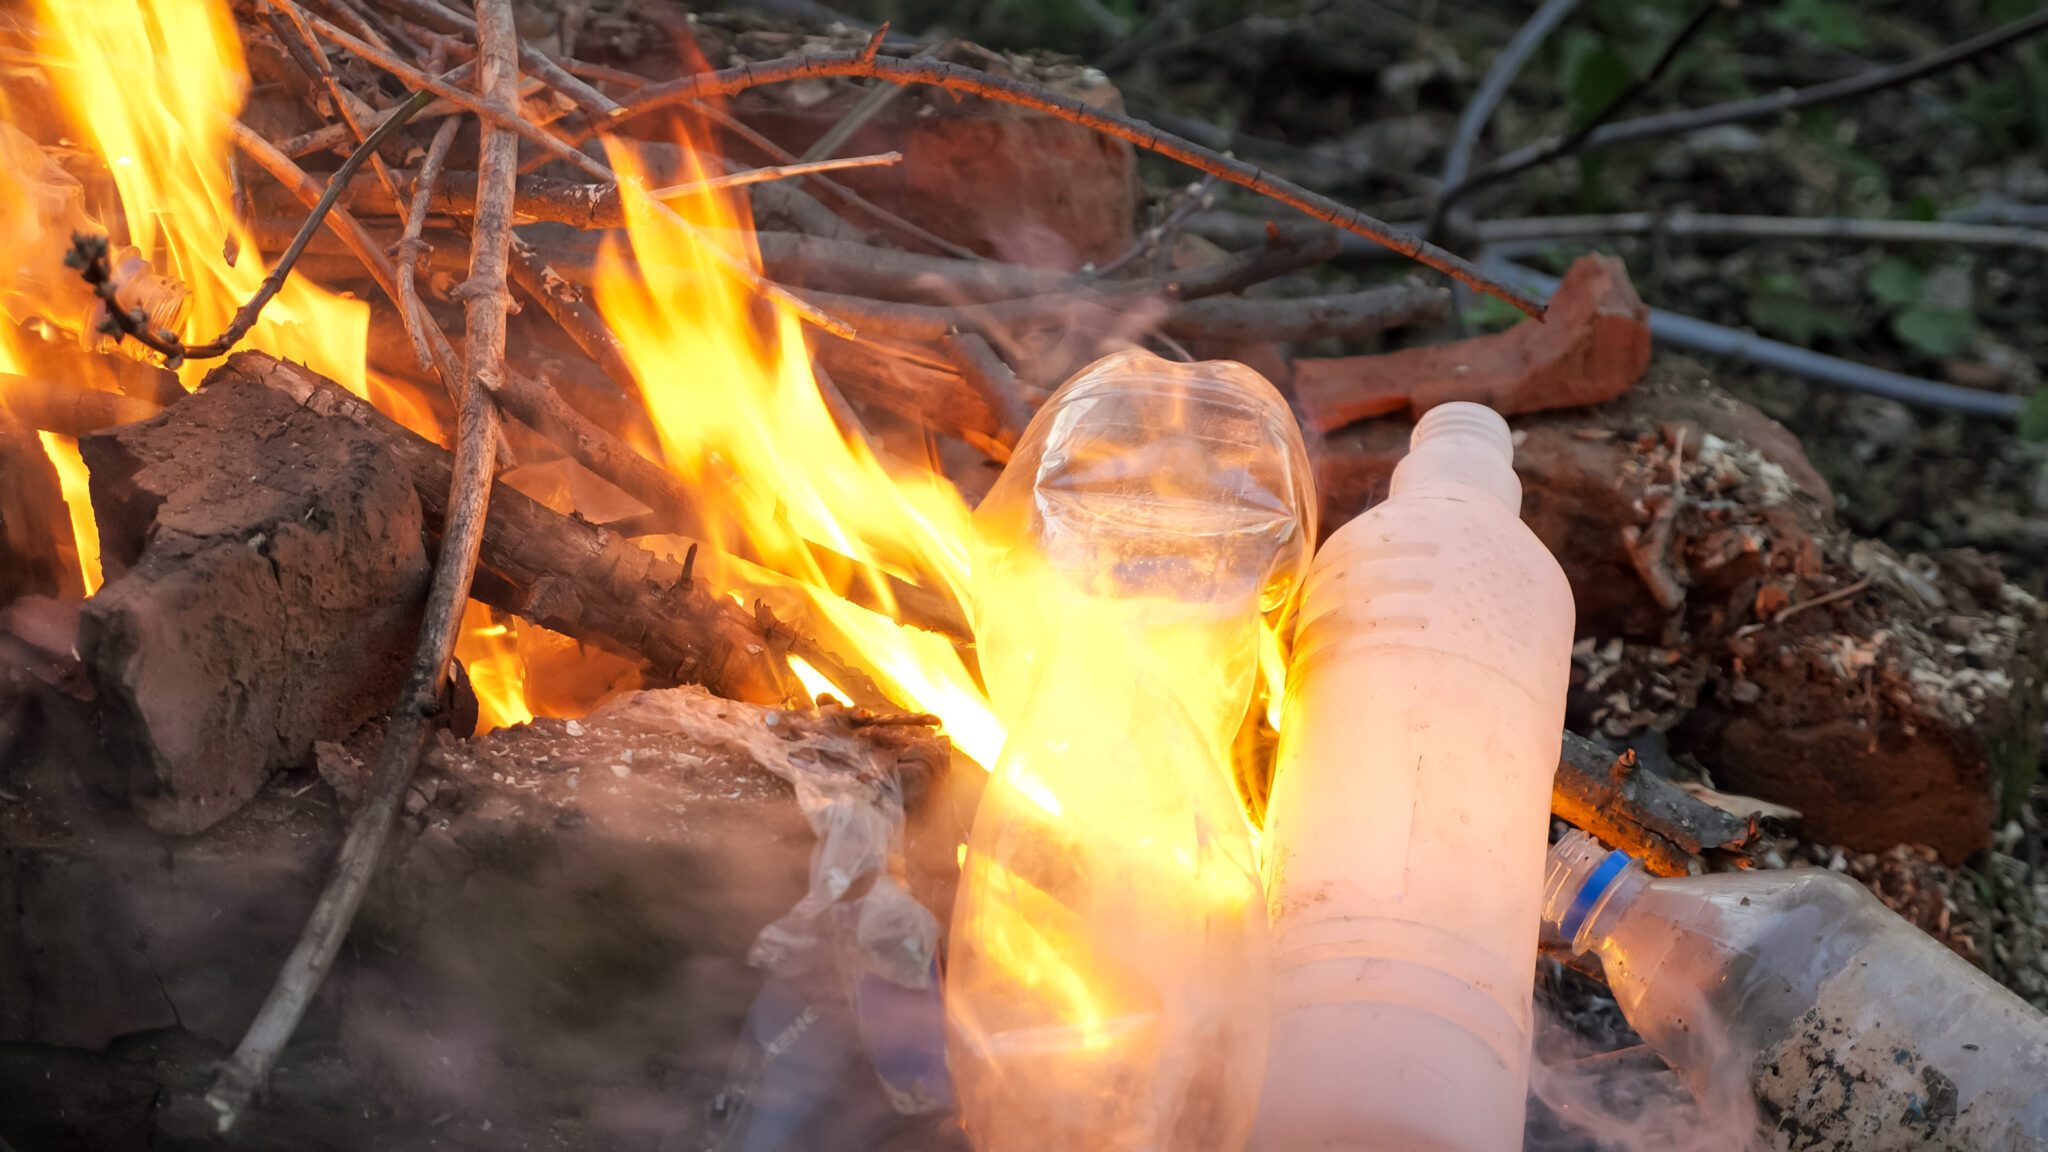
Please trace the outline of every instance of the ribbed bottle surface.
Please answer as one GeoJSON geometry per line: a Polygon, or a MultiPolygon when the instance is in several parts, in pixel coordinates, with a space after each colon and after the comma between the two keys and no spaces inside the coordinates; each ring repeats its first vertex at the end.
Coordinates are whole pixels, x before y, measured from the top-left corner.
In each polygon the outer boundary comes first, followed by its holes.
{"type": "Polygon", "coordinates": [[[1556,562],[1514,514],[1519,496],[1508,429],[1498,416],[1473,404],[1437,407],[1419,424],[1388,501],[1336,532],[1318,555],[1307,578],[1265,839],[1267,892],[1274,939],[1275,1014],[1272,1053],[1255,1148],[1508,1150],[1520,1147],[1537,927],[1543,903],[1549,792],[1559,749],[1573,620],[1570,590],[1556,562]]]}

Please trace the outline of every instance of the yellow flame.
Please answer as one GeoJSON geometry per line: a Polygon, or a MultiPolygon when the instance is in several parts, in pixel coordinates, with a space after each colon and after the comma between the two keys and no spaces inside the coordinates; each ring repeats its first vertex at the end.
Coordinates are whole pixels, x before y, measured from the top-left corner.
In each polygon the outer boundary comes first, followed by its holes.
{"type": "MultiPolygon", "coordinates": [[[[759,303],[748,285],[726,267],[731,258],[759,268],[749,223],[735,199],[714,192],[655,203],[630,150],[613,144],[629,247],[602,253],[595,293],[599,308],[619,337],[671,469],[709,498],[697,535],[723,551],[753,553],[768,567],[796,578],[809,598],[814,627],[870,671],[891,700],[937,714],[954,741],[982,764],[992,763],[1003,734],[960,656],[946,638],[898,625],[841,597],[854,580],[875,583],[879,572],[893,573],[961,597],[966,586],[970,511],[944,478],[928,471],[891,470],[861,440],[842,435],[821,398],[795,314],[759,303]],[[865,570],[828,574],[816,559],[812,543],[854,558],[865,570]]],[[[692,159],[683,182],[705,176],[692,159]]]]}
{"type": "Polygon", "coordinates": [[[75,439],[39,431],[41,443],[58,476],[62,497],[67,507],[86,595],[92,595],[103,583],[98,535],[87,488],[88,472],[75,439]]]}
{"type": "Polygon", "coordinates": [[[456,658],[462,662],[479,704],[478,734],[530,722],[535,718],[527,699],[527,668],[517,649],[516,624],[495,619],[489,608],[473,600],[466,607],[457,641],[456,658]]]}
{"type": "MultiPolygon", "coordinates": [[[[88,143],[104,161],[118,196],[102,217],[116,238],[134,246],[156,271],[180,278],[192,294],[183,334],[191,342],[212,339],[255,291],[267,272],[254,236],[238,217],[229,175],[233,148],[225,123],[240,111],[249,83],[233,14],[221,0],[34,0],[42,40],[37,46],[67,119],[70,138],[88,143]]],[[[332,295],[295,275],[264,311],[247,344],[301,362],[363,396],[368,306],[332,295]]],[[[187,388],[195,387],[210,365],[192,362],[179,371],[187,388]]],[[[59,233],[44,240],[62,246],[69,238],[59,233]]]]}
{"type": "MultiPolygon", "coordinates": [[[[90,344],[95,297],[62,260],[74,232],[107,232],[116,247],[131,246],[151,271],[188,290],[181,335],[190,342],[212,339],[268,273],[254,236],[238,217],[229,177],[232,145],[225,124],[241,107],[249,84],[233,14],[221,0],[33,0],[32,56],[55,98],[55,118],[29,116],[16,102],[0,100],[0,313],[0,371],[18,369],[20,325],[90,344]],[[56,156],[81,149],[99,161],[99,170],[58,164],[56,156]]],[[[368,308],[294,277],[266,309],[245,344],[304,363],[364,396],[368,308]]],[[[44,444],[62,482],[88,590],[100,583],[97,540],[86,495],[87,474],[73,445],[46,435],[44,444]]],[[[68,383],[90,388],[108,383],[87,359],[68,383]]],[[[211,365],[191,362],[178,373],[187,388],[195,387],[211,365]]]]}

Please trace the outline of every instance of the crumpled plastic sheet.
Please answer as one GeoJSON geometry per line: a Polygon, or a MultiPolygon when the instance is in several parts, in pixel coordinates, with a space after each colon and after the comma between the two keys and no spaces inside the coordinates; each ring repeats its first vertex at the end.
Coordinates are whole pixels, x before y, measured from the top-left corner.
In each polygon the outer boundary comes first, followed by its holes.
{"type": "Polygon", "coordinates": [[[791,784],[800,810],[816,834],[807,893],[790,911],[763,929],[750,950],[749,963],[788,976],[806,971],[830,953],[850,983],[869,973],[911,990],[932,987],[939,923],[904,887],[893,864],[902,854],[904,817],[901,783],[877,761],[872,749],[846,732],[804,722],[802,717],[724,700],[699,688],[687,687],[622,696],[592,712],[592,720],[623,721],[671,732],[705,746],[738,752],[791,784]],[[786,738],[776,729],[792,724],[797,737],[786,738]],[[851,910],[851,923],[836,911],[851,910]],[[866,890],[848,899],[863,884],[866,890]]]}

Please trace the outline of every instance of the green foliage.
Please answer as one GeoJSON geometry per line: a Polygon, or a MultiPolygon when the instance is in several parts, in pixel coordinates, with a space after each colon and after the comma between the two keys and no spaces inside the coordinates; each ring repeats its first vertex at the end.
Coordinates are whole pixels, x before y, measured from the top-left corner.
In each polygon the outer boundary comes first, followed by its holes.
{"type": "Polygon", "coordinates": [[[2019,418],[2019,432],[2024,439],[2035,441],[2048,441],[2048,387],[2044,387],[2031,395],[2019,418]]]}
{"type": "Polygon", "coordinates": [[[1927,298],[1927,278],[1918,266],[1903,257],[1892,256],[1878,263],[1865,281],[1868,293],[1887,312],[1889,330],[1903,345],[1925,356],[1938,359],[1955,357],[1967,351],[1975,337],[1976,321],[1971,310],[1927,298]]]}
{"type": "Polygon", "coordinates": [[[1864,50],[1868,42],[1863,30],[1858,6],[1841,0],[1787,0],[1770,11],[1767,21],[1780,32],[1796,35],[1803,34],[1826,44],[1853,51],[1864,50]]]}
{"type": "Polygon", "coordinates": [[[1866,282],[1866,288],[1878,302],[1892,308],[1902,308],[1918,303],[1924,291],[1924,277],[1919,268],[1907,260],[1895,256],[1884,259],[1873,269],[1866,282]]]}
{"type": "Polygon", "coordinates": [[[1843,340],[1852,336],[1856,326],[1850,314],[1817,304],[1799,277],[1784,273],[1770,273],[1752,286],[1747,304],[1747,313],[1751,324],[1761,331],[1801,346],[1810,346],[1819,338],[1843,340]]]}
{"type": "Polygon", "coordinates": [[[1472,329],[1487,333],[1502,331],[1524,319],[1522,313],[1513,305],[1491,296],[1479,296],[1475,295],[1475,299],[1462,313],[1463,320],[1472,329]]]}
{"type": "Polygon", "coordinates": [[[1589,30],[1581,28],[1568,32],[1564,39],[1560,81],[1565,92],[1571,120],[1574,125],[1584,124],[1626,90],[1634,78],[1630,65],[1609,39],[1589,30]]]}
{"type": "Polygon", "coordinates": [[[1890,321],[1890,329],[1894,336],[1907,346],[1928,356],[1940,359],[1958,356],[1968,350],[1975,336],[1976,327],[1974,314],[1967,309],[1935,307],[1919,305],[1894,313],[1890,321]]]}

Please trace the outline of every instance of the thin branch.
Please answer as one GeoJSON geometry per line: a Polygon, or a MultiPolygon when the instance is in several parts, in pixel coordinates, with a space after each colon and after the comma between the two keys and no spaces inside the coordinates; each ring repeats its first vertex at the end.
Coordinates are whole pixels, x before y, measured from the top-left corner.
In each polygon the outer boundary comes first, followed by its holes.
{"type": "MultiPolygon", "coordinates": [[[[963,246],[938,236],[916,224],[860,196],[845,186],[824,176],[813,175],[804,178],[807,185],[825,190],[845,207],[857,210],[875,222],[926,248],[955,258],[971,260],[980,258],[979,254],[963,246]]],[[[749,126],[729,115],[714,102],[693,101],[693,111],[746,142],[777,163],[785,164],[800,162],[800,158],[749,126]]]]}
{"type": "Polygon", "coordinates": [[[903,158],[900,152],[892,151],[887,153],[856,157],[810,161],[777,166],[745,169],[696,181],[651,190],[647,194],[651,199],[663,200],[832,171],[891,166],[900,163],[903,158]]]}
{"type": "Polygon", "coordinates": [[[1782,624],[1794,616],[1813,608],[1840,601],[1856,595],[1869,588],[1872,583],[1872,577],[1866,576],[1858,580],[1829,592],[1795,604],[1789,604],[1778,611],[1769,621],[1773,624],[1782,624]]]}
{"type": "MultiPolygon", "coordinates": [[[[305,13],[290,0],[263,0],[271,8],[273,17],[281,17],[297,34],[297,42],[312,73],[324,87],[337,119],[346,127],[359,147],[367,137],[368,131],[363,122],[363,113],[370,111],[357,97],[340,83],[305,13]]],[[[371,150],[370,163],[378,181],[395,197],[397,187],[387,166],[378,152],[371,150]]],[[[289,46],[294,42],[279,29],[279,38],[289,46]]]]}
{"type": "Polygon", "coordinates": [[[254,295],[240,307],[220,336],[200,345],[185,345],[175,333],[150,331],[145,313],[125,310],[117,299],[117,289],[106,266],[107,249],[105,237],[75,237],[73,248],[67,258],[106,303],[108,319],[119,334],[134,338],[165,357],[168,366],[175,368],[187,360],[216,358],[229,352],[256,324],[265,306],[281,289],[296,262],[328,216],[358,167],[429,101],[425,93],[416,93],[385,118],[332,176],[294,238],[254,295]]]}
{"type": "Polygon", "coordinates": [[[1228,342],[1294,341],[1325,338],[1356,339],[1412,324],[1442,322],[1450,312],[1450,296],[1446,289],[1412,282],[1339,295],[1285,299],[1211,298],[1176,306],[1158,325],[1165,334],[1189,341],[1228,342]]]}
{"type": "MultiPolygon", "coordinates": [[[[399,263],[397,274],[399,317],[422,370],[436,369],[429,329],[435,322],[417,295],[416,268],[420,232],[425,214],[416,202],[408,213],[399,197],[399,184],[375,148],[369,151],[377,182],[399,209],[403,233],[397,250],[399,263]]],[[[326,86],[342,122],[355,137],[360,148],[368,142],[361,117],[352,110],[352,97],[340,84],[327,59],[316,32],[306,14],[290,0],[264,0],[289,21],[301,37],[306,52],[326,86]]],[[[433,178],[428,172],[444,163],[459,117],[445,117],[423,162],[423,178],[430,184],[433,178]]],[[[445,44],[437,43],[428,64],[429,71],[439,71],[445,60],[445,44]]],[[[363,27],[373,42],[382,43],[371,28],[363,27]]]]}
{"type": "MultiPolygon", "coordinates": [[[[1773,117],[1898,86],[2028,38],[2048,29],[2048,7],[2038,12],[1949,47],[1900,64],[1871,69],[1860,74],[1800,89],[1787,89],[1763,96],[1727,102],[1699,109],[1670,112],[1602,125],[1576,140],[1571,151],[1584,154],[1626,144],[1681,135],[1716,126],[1773,117]]],[[[1512,176],[1567,154],[1560,143],[1539,142],[1505,155],[1474,174],[1465,186],[1467,190],[1512,176]]]]}
{"type": "Polygon", "coordinates": [[[1693,238],[1837,240],[1878,243],[1938,244],[1980,247],[2009,247],[2048,253],[2048,229],[1931,221],[1843,218],[1814,218],[1692,213],[1677,211],[1505,219],[1477,222],[1473,234],[1485,245],[1514,244],[1644,234],[1693,238]]]}
{"type": "Polygon", "coordinates": [[[612,180],[610,168],[588,156],[561,137],[527,121],[517,114],[516,88],[513,99],[501,106],[412,66],[388,51],[377,47],[317,17],[311,17],[321,36],[371,65],[394,76],[410,88],[430,92],[456,107],[477,115],[491,127],[513,131],[547,151],[556,158],[572,164],[599,180],[612,180]]]}
{"type": "MultiPolygon", "coordinates": [[[[1553,31],[1575,11],[1582,0],[1546,0],[1494,59],[1461,116],[1447,152],[1438,187],[1448,190],[1458,188],[1464,183],[1473,153],[1491,117],[1527,63],[1553,31]]],[[[1448,194],[1441,196],[1423,235],[1434,235],[1452,199],[1448,194]]]]}
{"type": "MultiPolygon", "coordinates": [[[[288,138],[277,145],[278,150],[290,158],[297,159],[339,147],[355,138],[348,124],[335,122],[295,137],[288,138]]],[[[435,77],[440,83],[452,86],[467,83],[474,71],[474,61],[469,61],[435,77]]],[[[455,105],[437,98],[420,111],[419,116],[425,119],[437,119],[462,110],[455,105]]],[[[389,113],[380,113],[375,122],[379,125],[389,113]]]]}
{"type": "Polygon", "coordinates": [[[860,53],[835,53],[786,58],[709,73],[699,73],[641,90],[608,119],[588,126],[610,128],[637,116],[707,96],[730,95],[763,84],[811,78],[872,77],[899,84],[923,84],[1021,106],[1082,125],[1100,133],[1165,156],[1268,197],[1333,226],[1356,233],[1537,317],[1543,306],[1515,288],[1494,281],[1468,261],[1376,219],[1242,161],[1216,153],[1187,140],[1125,116],[1094,107],[1040,86],[940,61],[879,57],[867,59],[860,53]]]}
{"type": "MultiPolygon", "coordinates": [[[[602,182],[617,181],[609,166],[584,154],[575,145],[519,116],[515,99],[501,105],[448,85],[388,53],[324,21],[313,18],[321,35],[413,88],[429,91],[472,113],[489,126],[514,132],[602,182]]],[[[705,243],[702,249],[756,293],[792,310],[806,322],[839,335],[852,337],[853,331],[844,321],[818,310],[762,279],[744,260],[715,244],[705,243]]],[[[654,209],[686,232],[696,234],[697,228],[658,201],[650,201],[654,209]]]]}
{"type": "Polygon", "coordinates": [[[410,211],[403,223],[403,231],[395,250],[398,306],[409,337],[413,342],[416,359],[423,371],[434,368],[433,353],[421,324],[413,323],[414,317],[424,323],[427,313],[417,291],[417,265],[425,247],[422,235],[436,184],[461,123],[461,117],[450,116],[443,119],[431,142],[415,178],[410,211]]]}
{"type": "MultiPolygon", "coordinates": [[[[502,377],[506,317],[511,299],[505,277],[518,146],[508,131],[486,129],[480,166],[480,191],[465,320],[464,385],[461,389],[454,473],[440,547],[412,666],[382,746],[375,780],[352,821],[332,875],[299,940],[252,1025],[206,1095],[222,1132],[229,1131],[265,1082],[337,954],[379,862],[393,822],[424,746],[431,717],[441,710],[448,667],[474,576],[487,512],[499,429],[493,387],[502,377]]],[[[486,100],[503,104],[517,98],[516,36],[509,0],[479,0],[479,87],[486,100]]]]}
{"type": "Polygon", "coordinates": [[[1010,366],[1001,359],[983,337],[974,333],[956,333],[945,338],[941,343],[960,374],[981,396],[998,418],[999,428],[996,439],[1006,447],[1013,447],[1032,417],[1032,410],[1025,396],[1023,386],[1010,366]]]}
{"type": "MultiPolygon", "coordinates": [[[[519,55],[521,67],[563,94],[585,112],[604,114],[617,104],[546,55],[521,41],[519,55]]],[[[474,20],[433,0],[376,0],[386,9],[436,32],[454,35],[465,41],[475,41],[477,28],[474,20]]]]}
{"type": "Polygon", "coordinates": [[[1146,229],[1119,255],[1090,271],[1098,277],[1108,278],[1155,250],[1169,234],[1181,227],[1195,212],[1213,206],[1212,194],[1217,177],[1206,174],[1203,179],[1186,188],[1182,202],[1155,226],[1146,229]]]}

